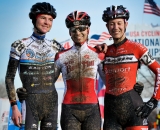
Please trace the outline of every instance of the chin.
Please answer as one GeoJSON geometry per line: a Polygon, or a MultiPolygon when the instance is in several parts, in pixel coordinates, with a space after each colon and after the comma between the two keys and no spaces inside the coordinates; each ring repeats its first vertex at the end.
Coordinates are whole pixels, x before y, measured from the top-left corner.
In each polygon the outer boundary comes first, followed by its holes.
{"type": "Polygon", "coordinates": [[[116,36],[113,36],[113,38],[118,39],[122,37],[123,36],[118,35],[114,35],[116,36]]]}
{"type": "Polygon", "coordinates": [[[113,37],[113,39],[120,39],[120,37],[113,37]]]}

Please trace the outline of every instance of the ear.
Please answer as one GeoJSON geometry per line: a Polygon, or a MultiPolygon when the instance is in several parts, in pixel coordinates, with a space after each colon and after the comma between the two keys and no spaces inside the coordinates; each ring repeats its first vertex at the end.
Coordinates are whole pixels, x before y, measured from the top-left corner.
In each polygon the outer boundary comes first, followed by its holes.
{"type": "Polygon", "coordinates": [[[106,22],[106,26],[109,31],[109,27],[107,23],[106,22]]]}
{"type": "Polygon", "coordinates": [[[69,29],[69,34],[71,37],[71,33],[69,29]]]}
{"type": "Polygon", "coordinates": [[[126,28],[128,26],[128,22],[126,20],[125,25],[126,28]]]}
{"type": "Polygon", "coordinates": [[[90,31],[90,27],[88,27],[87,31],[88,35],[90,31]]]}

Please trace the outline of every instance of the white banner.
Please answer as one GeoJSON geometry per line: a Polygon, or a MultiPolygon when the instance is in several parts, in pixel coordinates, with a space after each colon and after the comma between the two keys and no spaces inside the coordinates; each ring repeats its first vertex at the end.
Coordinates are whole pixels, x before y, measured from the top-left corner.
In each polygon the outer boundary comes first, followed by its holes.
{"type": "Polygon", "coordinates": [[[151,54],[156,60],[160,61],[160,26],[157,26],[155,27],[151,25],[139,24],[135,24],[137,25],[129,25],[126,31],[126,37],[131,40],[138,42],[142,44],[148,48],[151,54]]]}
{"type": "Polygon", "coordinates": [[[9,112],[10,104],[8,99],[4,99],[0,98],[0,117],[1,115],[0,124],[0,130],[8,130],[8,122],[9,118],[8,120],[9,116],[9,112]]]}

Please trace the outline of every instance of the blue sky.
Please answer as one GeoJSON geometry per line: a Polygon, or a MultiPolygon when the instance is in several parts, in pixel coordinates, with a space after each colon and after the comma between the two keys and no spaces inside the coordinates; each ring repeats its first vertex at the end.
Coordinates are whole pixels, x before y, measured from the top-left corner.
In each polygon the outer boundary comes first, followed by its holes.
{"type": "MultiPolygon", "coordinates": [[[[67,15],[75,10],[79,10],[87,12],[91,17],[91,21],[92,23],[90,33],[90,35],[95,34],[99,34],[104,31],[107,31],[105,24],[102,20],[102,16],[103,10],[105,10],[107,6],[114,5],[124,5],[130,11],[130,15],[129,24],[151,24],[151,23],[160,25],[160,17],[156,16],[157,15],[145,14],[143,12],[144,0],[47,0],[44,2],[49,2],[50,3],[56,8],[57,14],[57,18],[53,21],[53,25],[52,30],[45,36],[49,39],[55,39],[60,42],[70,38],[69,35],[68,30],[65,25],[65,19],[67,15]]],[[[0,23],[0,41],[1,39],[0,48],[0,55],[1,53],[0,62],[1,62],[0,69],[0,81],[4,81],[8,62],[9,57],[10,45],[16,40],[24,38],[29,37],[32,33],[33,26],[31,21],[28,16],[28,14],[32,5],[38,2],[43,2],[42,0],[29,0],[25,1],[19,0],[1,0],[0,7],[0,14],[1,18],[0,23]]],[[[15,86],[20,88],[21,84],[18,77],[18,72],[15,81],[15,86]]],[[[159,6],[160,6],[160,0],[154,0],[159,6]]]]}

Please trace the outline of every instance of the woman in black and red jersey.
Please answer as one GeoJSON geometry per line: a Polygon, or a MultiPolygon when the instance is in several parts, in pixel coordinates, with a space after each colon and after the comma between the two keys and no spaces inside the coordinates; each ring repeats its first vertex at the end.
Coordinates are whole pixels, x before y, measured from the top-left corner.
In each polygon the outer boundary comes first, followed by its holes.
{"type": "Polygon", "coordinates": [[[153,109],[157,107],[157,103],[160,97],[160,67],[157,61],[152,57],[147,48],[140,43],[135,42],[131,41],[126,38],[125,33],[127,27],[129,16],[129,12],[126,8],[121,5],[117,6],[112,5],[111,7],[107,7],[104,11],[102,17],[103,21],[106,22],[106,26],[110,34],[113,38],[114,42],[113,44],[109,46],[103,64],[103,69],[105,76],[106,91],[104,105],[105,103],[104,116],[104,130],[120,130],[124,129],[129,130],[148,130],[147,117],[151,113],[153,109]],[[150,100],[143,104],[142,98],[133,90],[134,85],[136,82],[136,77],[138,65],[138,61],[142,62],[149,67],[149,69],[156,75],[155,82],[155,86],[154,93],[150,100]]]}

